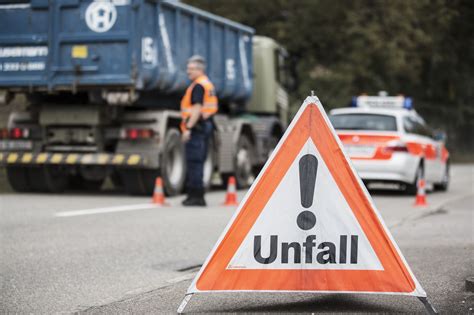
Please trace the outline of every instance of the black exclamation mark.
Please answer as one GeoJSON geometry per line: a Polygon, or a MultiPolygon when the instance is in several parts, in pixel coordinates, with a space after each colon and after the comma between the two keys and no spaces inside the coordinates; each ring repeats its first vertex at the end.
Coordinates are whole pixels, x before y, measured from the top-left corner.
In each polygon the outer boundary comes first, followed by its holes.
{"type": "MultiPolygon", "coordinates": [[[[318,161],[315,156],[310,154],[305,154],[299,161],[299,168],[300,190],[301,204],[304,208],[308,208],[312,206],[317,172],[318,161]]],[[[316,217],[314,213],[310,211],[306,210],[300,213],[297,217],[297,226],[303,230],[308,230],[314,227],[316,223],[316,217]]]]}

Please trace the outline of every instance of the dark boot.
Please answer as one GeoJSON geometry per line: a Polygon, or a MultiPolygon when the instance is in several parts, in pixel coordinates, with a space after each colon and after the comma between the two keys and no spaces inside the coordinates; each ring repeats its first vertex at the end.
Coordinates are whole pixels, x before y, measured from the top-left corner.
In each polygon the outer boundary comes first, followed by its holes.
{"type": "Polygon", "coordinates": [[[187,197],[182,201],[182,205],[185,205],[190,202],[190,201],[193,197],[194,194],[195,196],[194,190],[191,188],[189,188],[185,191],[187,191],[187,197]]]}
{"type": "Polygon", "coordinates": [[[206,202],[204,198],[205,190],[204,188],[201,188],[196,190],[196,196],[197,202],[199,206],[207,206],[206,202]]]}
{"type": "Polygon", "coordinates": [[[185,206],[206,206],[206,203],[204,199],[204,189],[189,189],[188,198],[181,203],[185,206]]]}

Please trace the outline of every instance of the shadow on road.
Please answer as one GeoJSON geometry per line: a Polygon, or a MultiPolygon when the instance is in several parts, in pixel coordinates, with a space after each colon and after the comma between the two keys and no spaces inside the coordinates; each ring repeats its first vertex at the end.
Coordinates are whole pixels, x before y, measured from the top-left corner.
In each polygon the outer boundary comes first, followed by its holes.
{"type": "MultiPolygon", "coordinates": [[[[369,301],[363,300],[359,295],[358,297],[344,294],[333,294],[329,295],[323,295],[297,302],[293,302],[275,303],[273,300],[272,303],[258,306],[249,306],[239,305],[238,308],[224,308],[219,310],[219,312],[285,312],[306,312],[310,311],[327,312],[333,313],[334,312],[360,312],[367,313],[371,312],[380,313],[385,313],[400,312],[399,308],[392,307],[385,305],[381,305],[374,301],[369,301]]],[[[206,310],[198,310],[202,311],[206,312],[206,310]]]]}

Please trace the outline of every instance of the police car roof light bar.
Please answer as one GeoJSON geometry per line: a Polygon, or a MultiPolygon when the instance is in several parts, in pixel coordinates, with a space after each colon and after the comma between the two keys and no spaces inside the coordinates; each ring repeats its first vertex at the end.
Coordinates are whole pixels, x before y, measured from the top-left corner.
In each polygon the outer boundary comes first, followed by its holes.
{"type": "Polygon", "coordinates": [[[383,108],[402,109],[413,110],[413,102],[412,98],[408,97],[400,96],[372,96],[362,95],[357,97],[353,97],[351,103],[351,107],[368,108],[383,108]]]}

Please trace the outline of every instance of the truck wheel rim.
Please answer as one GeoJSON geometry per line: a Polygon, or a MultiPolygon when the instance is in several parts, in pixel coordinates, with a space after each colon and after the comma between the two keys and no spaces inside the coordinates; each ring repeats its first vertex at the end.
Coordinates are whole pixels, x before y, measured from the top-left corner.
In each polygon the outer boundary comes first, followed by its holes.
{"type": "Polygon", "coordinates": [[[168,151],[167,160],[167,164],[166,169],[169,181],[174,186],[178,185],[182,177],[184,171],[182,166],[183,162],[183,157],[180,150],[179,146],[175,146],[175,147],[168,151]]]}
{"type": "Polygon", "coordinates": [[[237,154],[237,172],[239,176],[238,177],[243,180],[243,184],[249,185],[253,179],[251,177],[251,166],[248,149],[244,148],[240,148],[240,149],[237,154]]]}
{"type": "Polygon", "coordinates": [[[205,186],[210,183],[212,175],[213,165],[211,149],[209,151],[204,164],[203,177],[203,181],[205,186]]]}

